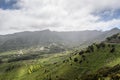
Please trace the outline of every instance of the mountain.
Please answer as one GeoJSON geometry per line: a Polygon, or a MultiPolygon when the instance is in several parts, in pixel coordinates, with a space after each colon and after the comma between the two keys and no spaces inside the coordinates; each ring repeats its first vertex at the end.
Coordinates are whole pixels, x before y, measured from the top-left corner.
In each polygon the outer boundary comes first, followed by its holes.
{"type": "MultiPolygon", "coordinates": [[[[120,40],[119,36],[120,33],[118,33],[108,37],[106,40],[99,43],[94,43],[83,49],[79,48],[63,52],[58,54],[59,53],[50,54],[42,53],[37,51],[37,52],[33,49],[34,50],[28,49],[24,49],[22,55],[20,50],[20,52],[15,51],[11,51],[0,53],[0,80],[120,80],[120,40]]],[[[52,44],[53,48],[57,44],[54,44],[54,46],[52,44]]]]}
{"type": "Polygon", "coordinates": [[[111,36],[106,38],[106,42],[113,43],[120,43],[120,33],[116,33],[118,34],[115,34],[111,36]]]}
{"type": "Polygon", "coordinates": [[[116,28],[114,28],[108,31],[106,31],[101,34],[95,38],[94,39],[94,40],[99,41],[104,41],[106,38],[111,36],[120,32],[120,29],[116,28]]]}
{"type": "Polygon", "coordinates": [[[113,29],[108,31],[103,31],[105,32],[95,30],[77,31],[61,32],[52,31],[48,30],[38,31],[30,32],[28,31],[17,33],[5,35],[1,35],[0,38],[0,52],[5,51],[18,49],[27,48],[32,46],[36,46],[40,45],[41,46],[45,46],[49,45],[53,43],[60,44],[64,44],[62,45],[71,47],[75,46],[79,46],[81,44],[90,42],[91,43],[97,41],[101,41],[105,39],[105,38],[109,36],[117,33],[120,32],[120,30],[116,28],[113,29]]]}

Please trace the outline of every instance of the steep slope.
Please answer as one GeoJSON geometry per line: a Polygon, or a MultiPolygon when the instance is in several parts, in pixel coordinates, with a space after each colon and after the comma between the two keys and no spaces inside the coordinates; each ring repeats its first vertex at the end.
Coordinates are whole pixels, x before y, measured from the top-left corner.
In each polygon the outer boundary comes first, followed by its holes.
{"type": "Polygon", "coordinates": [[[106,41],[106,42],[113,43],[120,43],[120,33],[116,33],[118,34],[114,34],[114,35],[107,38],[106,41]]]}
{"type": "Polygon", "coordinates": [[[113,28],[112,30],[106,31],[101,34],[95,38],[93,39],[95,40],[101,42],[99,41],[104,41],[106,38],[118,33],[120,33],[120,30],[117,28],[113,28]]]}

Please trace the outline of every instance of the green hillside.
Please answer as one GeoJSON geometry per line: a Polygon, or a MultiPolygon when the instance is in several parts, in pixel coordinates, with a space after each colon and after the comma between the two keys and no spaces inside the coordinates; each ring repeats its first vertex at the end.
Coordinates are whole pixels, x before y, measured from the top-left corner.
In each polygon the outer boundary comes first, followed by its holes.
{"type": "MultiPolygon", "coordinates": [[[[62,52],[58,54],[59,53],[50,54],[42,52],[30,50],[31,49],[27,49],[21,50],[25,53],[24,54],[16,52],[18,51],[16,50],[9,52],[0,53],[0,80],[119,80],[120,78],[120,46],[119,42],[115,42],[115,39],[119,39],[120,40],[118,37],[114,38],[114,43],[110,41],[106,41],[99,43],[94,43],[86,48],[81,48],[83,49],[77,48],[76,48],[72,50],[62,52]]],[[[112,36],[110,39],[112,40],[112,36]]]]}
{"type": "Polygon", "coordinates": [[[120,43],[120,33],[116,33],[118,34],[114,34],[114,35],[107,38],[106,41],[106,42],[113,43],[120,43]]]}

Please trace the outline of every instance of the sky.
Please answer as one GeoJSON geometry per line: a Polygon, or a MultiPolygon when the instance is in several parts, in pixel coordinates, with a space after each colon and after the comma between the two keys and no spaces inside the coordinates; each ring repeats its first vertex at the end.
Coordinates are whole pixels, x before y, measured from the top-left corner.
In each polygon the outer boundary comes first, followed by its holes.
{"type": "Polygon", "coordinates": [[[0,34],[6,34],[24,31],[35,31],[40,30],[49,29],[53,31],[73,31],[92,30],[103,30],[103,31],[111,29],[115,27],[120,28],[120,0],[0,0],[0,34]]]}

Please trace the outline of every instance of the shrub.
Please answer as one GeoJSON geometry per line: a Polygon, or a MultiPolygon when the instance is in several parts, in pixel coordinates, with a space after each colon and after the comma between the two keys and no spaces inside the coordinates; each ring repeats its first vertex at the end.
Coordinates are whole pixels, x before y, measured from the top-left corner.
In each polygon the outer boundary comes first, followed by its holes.
{"type": "Polygon", "coordinates": [[[98,44],[96,44],[97,49],[100,49],[100,45],[98,44]]]}
{"type": "Polygon", "coordinates": [[[73,58],[69,57],[70,60],[73,60],[71,59],[73,58]]]}
{"type": "Polygon", "coordinates": [[[79,62],[81,65],[82,61],[82,60],[80,60],[79,62]]]}
{"type": "Polygon", "coordinates": [[[78,62],[78,58],[74,58],[74,62],[78,62]]]}
{"type": "Polygon", "coordinates": [[[101,48],[105,48],[105,44],[106,43],[102,42],[99,44],[101,48]]]}
{"type": "Polygon", "coordinates": [[[111,47],[113,48],[109,51],[112,53],[116,52],[115,51],[115,47],[111,47]]]}
{"type": "Polygon", "coordinates": [[[84,52],[89,53],[94,52],[94,46],[92,45],[90,46],[88,46],[87,50],[84,52]]]}
{"type": "Polygon", "coordinates": [[[106,40],[109,41],[112,39],[109,37],[107,37],[106,40]]]}
{"type": "Polygon", "coordinates": [[[104,46],[106,46],[104,42],[99,43],[101,44],[96,44],[97,49],[104,48],[106,47],[104,46]]]}
{"type": "Polygon", "coordinates": [[[85,54],[84,53],[83,49],[82,51],[79,52],[79,55],[85,54]]]}

